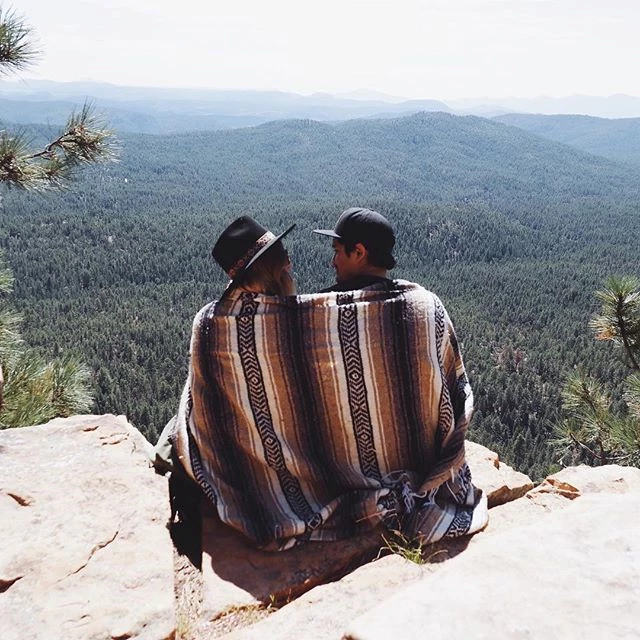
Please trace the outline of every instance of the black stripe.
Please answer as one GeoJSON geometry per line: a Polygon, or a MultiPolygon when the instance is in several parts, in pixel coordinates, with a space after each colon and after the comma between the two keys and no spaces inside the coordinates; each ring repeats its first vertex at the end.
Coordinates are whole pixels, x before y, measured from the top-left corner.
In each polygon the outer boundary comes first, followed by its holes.
{"type": "Polygon", "coordinates": [[[366,386],[359,338],[357,310],[351,294],[338,294],[338,330],[343,362],[345,369],[349,404],[360,467],[364,476],[380,481],[381,477],[375,446],[366,386]]]}

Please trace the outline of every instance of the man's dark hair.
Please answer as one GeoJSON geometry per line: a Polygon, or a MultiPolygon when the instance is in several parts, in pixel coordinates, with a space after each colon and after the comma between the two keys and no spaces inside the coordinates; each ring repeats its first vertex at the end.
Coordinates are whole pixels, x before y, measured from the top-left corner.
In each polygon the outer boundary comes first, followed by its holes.
{"type": "MultiPolygon", "coordinates": [[[[368,247],[366,243],[360,242],[367,249],[368,255],[368,262],[373,266],[389,270],[395,267],[396,261],[392,254],[388,251],[379,247],[368,247]]],[[[349,255],[353,252],[358,241],[353,241],[347,240],[342,242],[346,254],[349,255]]]]}

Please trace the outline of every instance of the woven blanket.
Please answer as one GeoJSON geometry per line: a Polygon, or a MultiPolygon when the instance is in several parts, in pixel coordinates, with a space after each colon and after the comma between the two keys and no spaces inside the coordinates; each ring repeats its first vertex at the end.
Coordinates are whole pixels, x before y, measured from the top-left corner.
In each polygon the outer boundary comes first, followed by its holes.
{"type": "Polygon", "coordinates": [[[487,524],[486,507],[473,485],[464,454],[464,439],[474,401],[449,316],[437,296],[414,283],[398,280],[357,291],[279,297],[235,291],[204,307],[194,319],[189,374],[183,393],[172,439],[180,461],[216,507],[220,518],[265,549],[284,549],[308,540],[333,540],[357,534],[384,522],[393,528],[410,527],[428,543],[446,536],[469,534],[487,524]]]}

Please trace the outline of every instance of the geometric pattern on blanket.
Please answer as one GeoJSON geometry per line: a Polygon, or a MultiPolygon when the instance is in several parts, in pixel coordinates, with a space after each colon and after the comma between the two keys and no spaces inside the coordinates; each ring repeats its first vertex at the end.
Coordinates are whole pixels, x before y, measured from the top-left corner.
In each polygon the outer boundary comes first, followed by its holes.
{"type": "Polygon", "coordinates": [[[217,509],[220,518],[262,548],[281,550],[309,540],[333,540],[358,534],[382,522],[428,541],[476,532],[487,523],[486,498],[474,487],[464,455],[464,441],[473,406],[473,398],[451,320],[438,297],[415,283],[397,280],[350,292],[336,292],[280,297],[234,290],[200,310],[193,322],[188,379],[184,388],[172,439],[179,459],[217,509]]]}

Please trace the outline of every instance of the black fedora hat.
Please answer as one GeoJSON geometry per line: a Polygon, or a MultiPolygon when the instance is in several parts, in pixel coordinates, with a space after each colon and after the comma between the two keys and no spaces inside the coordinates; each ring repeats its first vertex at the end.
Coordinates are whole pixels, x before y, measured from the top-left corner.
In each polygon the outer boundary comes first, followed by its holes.
{"type": "Polygon", "coordinates": [[[242,216],[230,224],[222,233],[216,242],[212,250],[212,256],[228,275],[233,280],[243,273],[271,247],[289,233],[296,225],[294,224],[277,236],[248,216],[242,216]]]}

